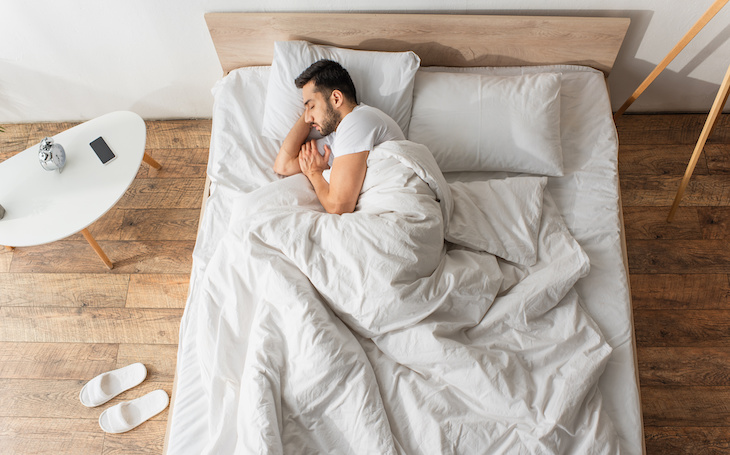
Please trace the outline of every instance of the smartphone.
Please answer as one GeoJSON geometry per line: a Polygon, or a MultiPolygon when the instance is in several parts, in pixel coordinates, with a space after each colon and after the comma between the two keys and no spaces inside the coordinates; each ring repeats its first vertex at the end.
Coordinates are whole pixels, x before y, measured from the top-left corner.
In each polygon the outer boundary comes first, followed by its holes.
{"type": "Polygon", "coordinates": [[[106,164],[111,161],[116,157],[108,145],[101,136],[90,143],[91,148],[92,148],[102,163],[106,164]]]}

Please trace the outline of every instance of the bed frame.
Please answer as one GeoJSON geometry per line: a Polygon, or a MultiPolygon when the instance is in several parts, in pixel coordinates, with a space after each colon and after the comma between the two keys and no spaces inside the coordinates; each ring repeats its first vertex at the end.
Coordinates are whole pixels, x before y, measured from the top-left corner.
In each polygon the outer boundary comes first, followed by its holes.
{"type": "MultiPolygon", "coordinates": [[[[271,65],[275,41],[298,40],[353,49],[384,51],[414,51],[421,59],[421,66],[475,67],[480,66],[525,66],[567,64],[588,66],[598,69],[608,77],[630,24],[630,18],[597,17],[520,16],[428,14],[271,13],[206,13],[205,19],[224,74],[241,67],[271,65]]],[[[174,382],[164,449],[166,454],[176,386],[174,382]]],[[[207,179],[201,210],[202,217],[210,186],[207,179]]]]}
{"type": "Polygon", "coordinates": [[[428,14],[352,14],[330,13],[208,13],[205,18],[224,72],[247,66],[270,65],[273,59],[273,41],[299,40],[354,49],[385,51],[414,51],[422,60],[422,66],[516,66],[554,64],[576,64],[594,67],[609,75],[629,25],[629,18],[504,16],[428,14]]]}

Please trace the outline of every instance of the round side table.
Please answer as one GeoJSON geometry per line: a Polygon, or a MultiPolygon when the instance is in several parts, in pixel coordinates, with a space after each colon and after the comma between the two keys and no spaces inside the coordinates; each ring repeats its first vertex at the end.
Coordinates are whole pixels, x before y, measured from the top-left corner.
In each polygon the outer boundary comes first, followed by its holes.
{"type": "Polygon", "coordinates": [[[38,158],[38,145],[29,148],[0,163],[0,203],[6,210],[4,218],[0,219],[0,245],[11,247],[33,246],[53,242],[80,231],[108,268],[113,268],[113,264],[86,229],[115,205],[124,194],[134,179],[142,160],[159,170],[161,166],[145,153],[146,129],[143,119],[133,112],[120,111],[107,114],[76,126],[54,136],[54,141],[62,145],[66,153],[66,163],[62,171],[48,171],[42,168],[38,158]],[[101,162],[89,144],[99,137],[103,137],[116,157],[105,165],[101,162]]]}

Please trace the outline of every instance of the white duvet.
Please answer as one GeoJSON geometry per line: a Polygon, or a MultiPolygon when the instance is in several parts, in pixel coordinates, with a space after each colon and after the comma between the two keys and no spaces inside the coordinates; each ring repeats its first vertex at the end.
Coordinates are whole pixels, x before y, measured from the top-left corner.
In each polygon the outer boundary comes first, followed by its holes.
{"type": "Polygon", "coordinates": [[[403,141],[383,143],[370,153],[366,178],[355,213],[339,216],[325,213],[305,176],[299,175],[273,182],[239,198],[226,235],[207,264],[205,278],[190,292],[201,310],[196,320],[202,382],[211,415],[201,417],[208,422],[209,438],[205,453],[354,453],[358,454],[419,453],[618,453],[618,440],[603,407],[597,384],[611,350],[571,287],[590,270],[586,255],[567,230],[540,177],[516,177],[485,182],[447,184],[426,147],[403,141]]]}

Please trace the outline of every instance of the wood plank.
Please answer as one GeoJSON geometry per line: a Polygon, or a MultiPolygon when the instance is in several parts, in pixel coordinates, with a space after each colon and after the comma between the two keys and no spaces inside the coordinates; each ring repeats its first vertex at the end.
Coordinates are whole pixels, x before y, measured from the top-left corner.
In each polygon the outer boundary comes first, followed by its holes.
{"type": "Polygon", "coordinates": [[[702,207],[698,209],[698,215],[704,239],[721,240],[726,240],[730,239],[730,207],[702,207]]]}
{"type": "MultiPolygon", "coordinates": [[[[629,174],[652,175],[675,175],[682,176],[685,172],[688,163],[693,151],[693,145],[667,145],[659,146],[644,143],[639,145],[633,144],[620,144],[619,151],[619,173],[622,177],[629,174]]],[[[701,154],[693,175],[707,175],[709,171],[705,154],[701,154]]]]}
{"type": "Polygon", "coordinates": [[[121,240],[186,240],[195,241],[197,236],[197,229],[198,223],[197,216],[199,212],[199,208],[187,209],[177,209],[161,208],[163,209],[128,210],[124,211],[123,225],[121,231],[121,240]]]}
{"type": "Polygon", "coordinates": [[[421,66],[504,66],[570,63],[592,66],[609,74],[629,24],[629,18],[573,17],[417,14],[289,13],[206,13],[205,18],[224,72],[246,66],[271,65],[273,53],[273,42],[294,39],[349,48],[379,51],[413,51],[421,57],[421,66]]]}
{"type": "Polygon", "coordinates": [[[200,208],[201,198],[205,184],[205,179],[136,179],[130,186],[126,193],[115,206],[120,209],[156,209],[161,207],[178,209],[195,208],[200,208]]]}
{"type": "Polygon", "coordinates": [[[86,242],[82,242],[63,240],[40,246],[16,248],[13,253],[14,257],[9,271],[16,273],[62,273],[72,271],[76,273],[96,273],[105,272],[119,274],[142,273],[164,273],[185,274],[191,272],[194,241],[102,241],[98,243],[114,264],[114,268],[109,270],[86,242]]]}
{"type": "Polygon", "coordinates": [[[105,434],[100,428],[98,422],[98,417],[93,419],[44,418],[34,417],[27,418],[11,417],[0,417],[0,446],[4,455],[99,455],[103,449],[105,434]]]}
{"type": "Polygon", "coordinates": [[[693,207],[682,207],[678,209],[672,223],[667,223],[668,207],[624,207],[623,211],[624,217],[625,234],[627,239],[672,239],[699,240],[703,239],[702,231],[699,220],[698,209],[693,207]]]}
{"type": "Polygon", "coordinates": [[[116,259],[114,265],[117,274],[127,271],[131,273],[160,273],[189,274],[192,267],[192,253],[195,243],[194,241],[125,241],[104,246],[106,252],[107,246],[116,259]]]}
{"type": "Polygon", "coordinates": [[[126,304],[126,308],[184,308],[187,299],[190,279],[190,274],[134,274],[131,279],[126,304]]]}
{"type": "Polygon", "coordinates": [[[45,343],[9,342],[2,342],[0,346],[0,378],[9,379],[69,379],[86,380],[97,375],[117,368],[118,345],[114,344],[45,343]]]}
{"type": "Polygon", "coordinates": [[[121,307],[125,305],[129,283],[129,275],[93,274],[63,273],[42,274],[38,273],[1,273],[0,278],[0,288],[4,290],[0,295],[0,306],[33,306],[42,305],[48,307],[52,306],[69,307],[121,307]]]}
{"type": "Polygon", "coordinates": [[[141,165],[136,178],[201,178],[205,179],[206,175],[209,150],[206,146],[206,148],[174,148],[148,149],[145,151],[163,166],[158,170],[145,164],[141,165]]]}
{"type": "Polygon", "coordinates": [[[12,259],[14,254],[14,250],[7,250],[4,246],[0,245],[0,273],[6,273],[10,271],[12,259]]]}
{"type": "Polygon", "coordinates": [[[645,427],[730,427],[730,387],[643,387],[641,391],[645,427]]]}
{"type": "Polygon", "coordinates": [[[157,454],[162,453],[167,423],[151,420],[128,432],[123,434],[107,434],[104,440],[104,444],[103,455],[140,455],[157,454]]]}
{"type": "MultiPolygon", "coordinates": [[[[641,145],[651,144],[656,146],[690,144],[694,146],[697,142],[707,117],[706,114],[626,114],[620,117],[616,124],[621,146],[634,144],[641,145]]],[[[730,143],[730,116],[721,114],[708,140],[708,143],[730,143]]]]}
{"type": "Polygon", "coordinates": [[[679,310],[671,312],[660,310],[634,310],[634,317],[635,333],[638,346],[643,347],[700,347],[707,348],[730,347],[730,310],[679,310]]]}
{"type": "MultiPolygon", "coordinates": [[[[631,206],[663,206],[670,207],[678,190],[682,179],[676,176],[650,175],[629,175],[621,176],[620,182],[622,199],[624,207],[631,206]]],[[[730,206],[730,184],[726,176],[720,175],[696,175],[690,180],[682,200],[682,206],[730,206]]]]}
{"type": "Polygon", "coordinates": [[[727,368],[730,363],[730,348],[710,347],[656,347],[639,347],[638,352],[638,359],[641,387],[656,386],[680,386],[690,384],[694,386],[726,386],[730,381],[730,373],[727,368]]]}
{"type": "Polygon", "coordinates": [[[138,344],[120,344],[119,347],[116,366],[111,369],[120,368],[133,363],[138,362],[144,363],[148,371],[146,381],[165,383],[172,384],[174,379],[177,356],[177,345],[160,345],[138,344]]]}
{"type": "Polygon", "coordinates": [[[0,417],[32,418],[42,416],[46,418],[87,419],[98,419],[100,410],[83,406],[79,400],[79,393],[86,380],[32,379],[0,379],[0,417]]]}
{"type": "Polygon", "coordinates": [[[650,274],[654,273],[671,274],[725,274],[730,273],[730,250],[725,240],[644,240],[628,239],[627,246],[629,267],[630,273],[650,274]]]}
{"type": "Polygon", "coordinates": [[[0,134],[0,162],[26,149],[31,126],[30,124],[8,124],[3,125],[5,132],[0,134]]]}
{"type": "MultiPolygon", "coordinates": [[[[41,416],[45,418],[90,419],[98,419],[102,408],[88,408],[80,403],[79,396],[80,391],[85,383],[93,377],[86,380],[8,379],[0,379],[0,417],[24,417],[29,418],[41,416]]],[[[145,381],[139,385],[117,396],[104,405],[105,408],[142,396],[157,389],[164,389],[169,395],[171,391],[172,383],[166,383],[145,381]]],[[[167,410],[151,419],[165,422],[167,417],[167,410]]]]}
{"type": "Polygon", "coordinates": [[[726,144],[707,144],[705,147],[705,153],[708,165],[708,169],[711,174],[730,174],[730,144],[726,144]]]}
{"type": "Polygon", "coordinates": [[[704,309],[721,309],[730,310],[730,277],[726,274],[641,274],[635,273],[630,275],[632,302],[634,310],[665,310],[669,311],[691,309],[697,310],[704,309]]]}
{"type": "MultiPolygon", "coordinates": [[[[208,119],[197,119],[193,120],[175,120],[153,121],[146,121],[147,131],[147,140],[146,149],[181,148],[199,148],[208,149],[210,145],[210,140],[212,124],[212,120],[208,119]]],[[[161,162],[164,168],[165,164],[161,162]]]]}
{"type": "Polygon", "coordinates": [[[726,427],[659,427],[647,426],[645,430],[647,453],[652,454],[693,455],[718,455],[730,453],[730,428],[726,427]]]}
{"type": "Polygon", "coordinates": [[[33,307],[0,307],[0,341],[13,342],[51,342],[74,343],[135,343],[158,344],[177,344],[182,309],[157,309],[81,308],[77,309],[33,307]]]}

